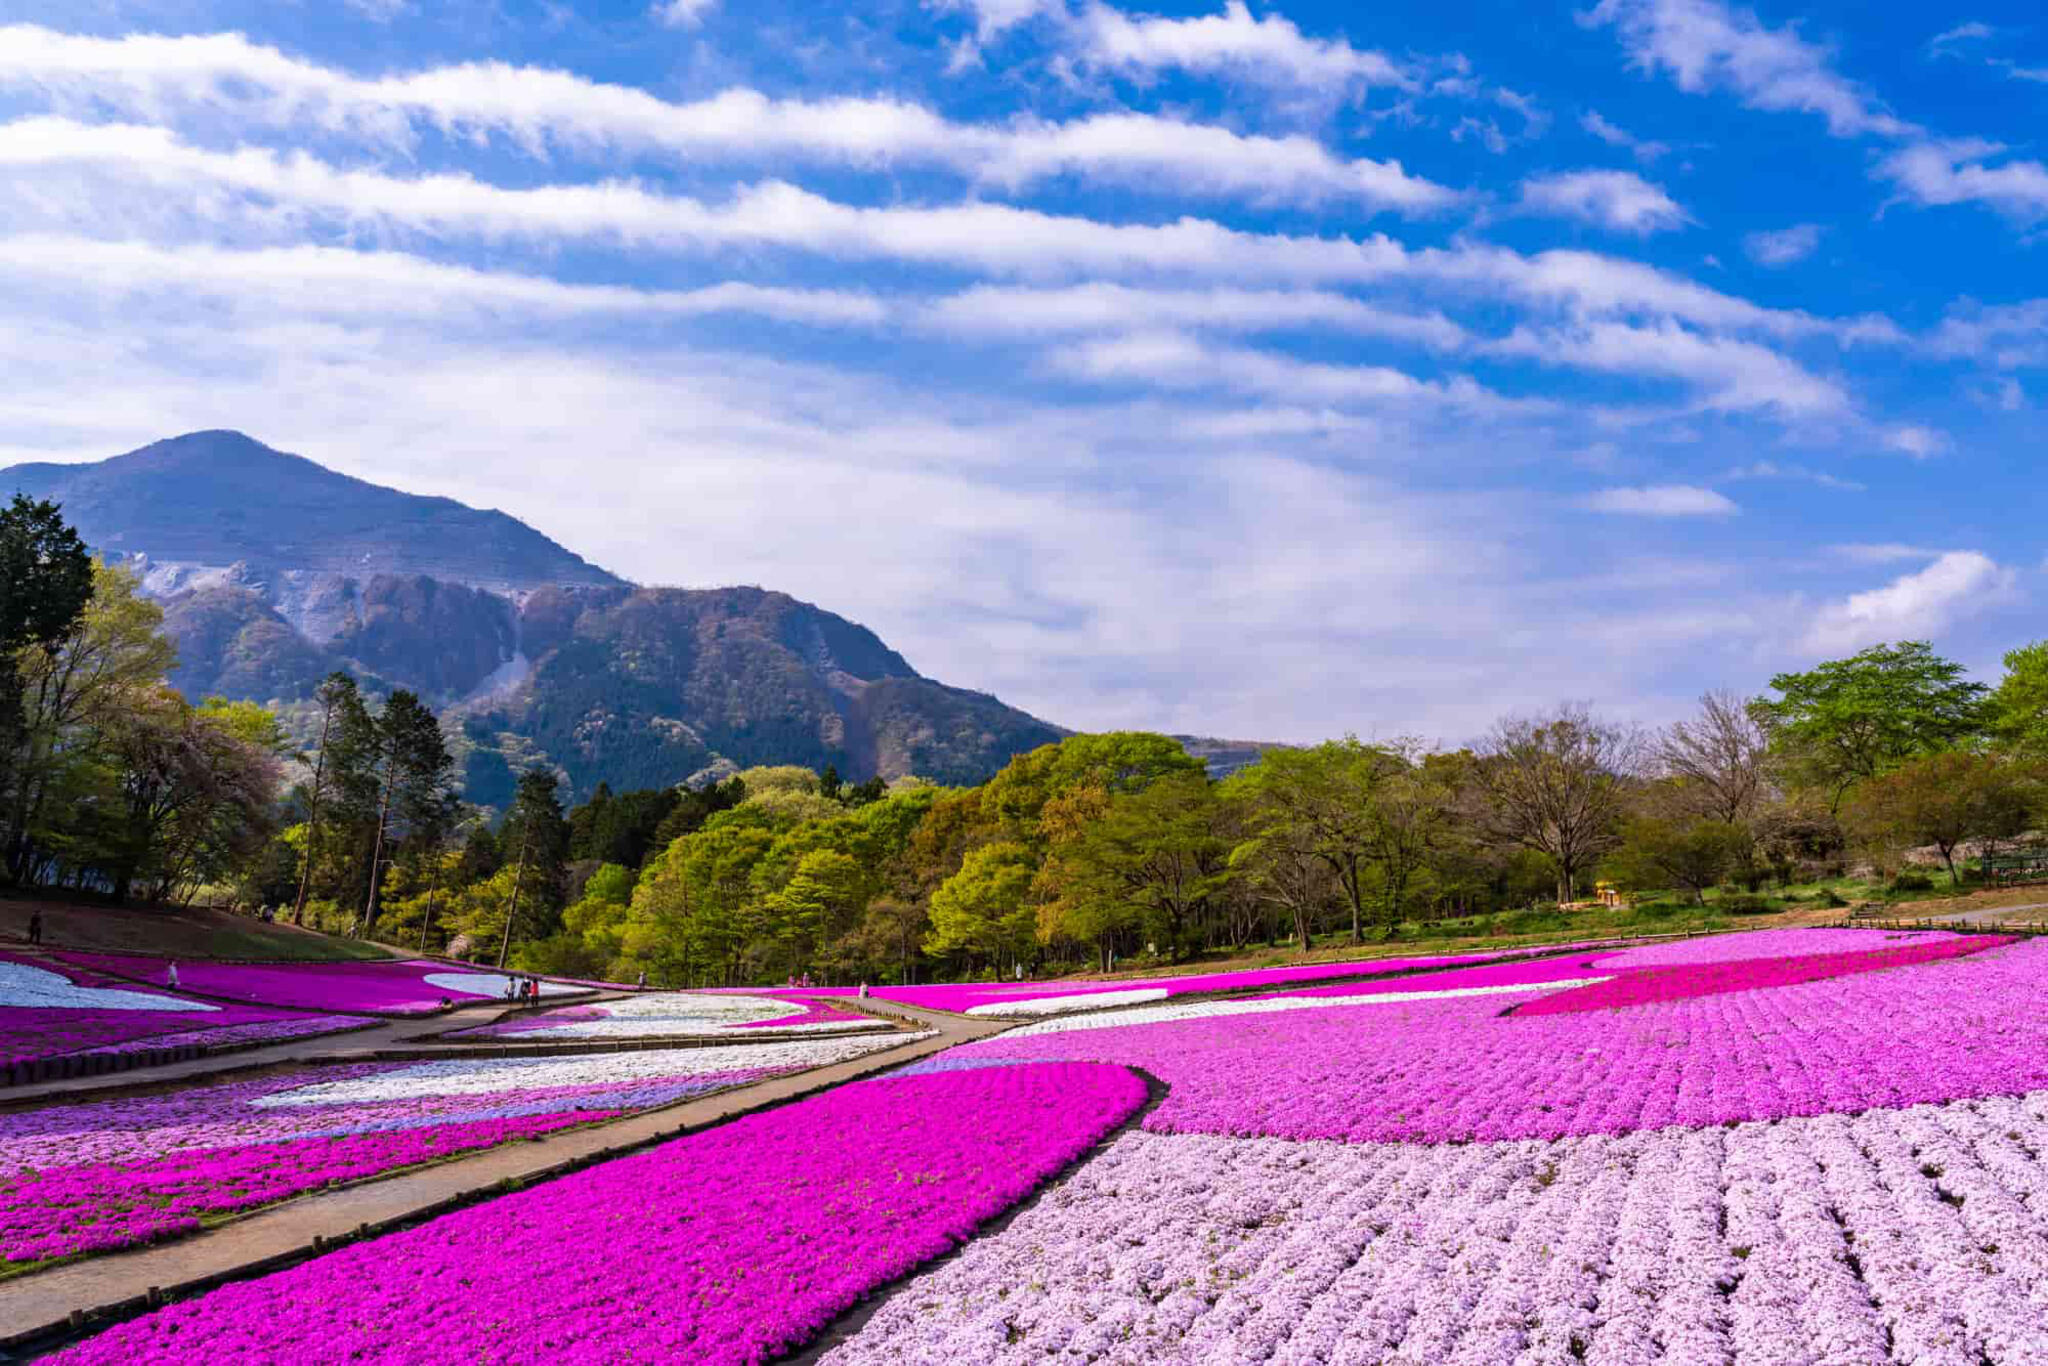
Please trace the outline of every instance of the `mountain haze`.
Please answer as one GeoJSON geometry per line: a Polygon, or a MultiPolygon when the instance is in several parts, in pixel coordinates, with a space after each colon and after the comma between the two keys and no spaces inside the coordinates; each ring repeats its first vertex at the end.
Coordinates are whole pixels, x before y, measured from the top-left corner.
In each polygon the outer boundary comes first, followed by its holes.
{"type": "Polygon", "coordinates": [[[94,550],[133,567],[162,606],[181,658],[173,683],[189,696],[221,695],[279,704],[289,715],[332,669],[347,668],[375,688],[410,687],[440,708],[463,761],[468,796],[493,805],[508,797],[515,772],[537,761],[561,768],[578,796],[606,780],[616,788],[664,785],[723,768],[766,763],[834,764],[850,778],[915,774],[945,782],[978,782],[1014,755],[1065,733],[991,697],[928,680],[866,628],[785,594],[752,587],[693,589],[634,586],[591,564],[514,517],[352,479],[233,431],[180,436],[93,464],[22,464],[0,471],[0,491],[56,499],[94,550]]]}

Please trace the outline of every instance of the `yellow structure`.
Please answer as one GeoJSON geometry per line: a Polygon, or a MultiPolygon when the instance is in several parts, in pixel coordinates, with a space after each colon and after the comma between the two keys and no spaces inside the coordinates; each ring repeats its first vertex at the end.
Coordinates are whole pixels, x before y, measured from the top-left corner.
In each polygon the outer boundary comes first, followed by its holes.
{"type": "Polygon", "coordinates": [[[1625,898],[1614,882],[1600,881],[1595,884],[1596,899],[1603,907],[1618,908],[1626,904],[1625,898]]]}

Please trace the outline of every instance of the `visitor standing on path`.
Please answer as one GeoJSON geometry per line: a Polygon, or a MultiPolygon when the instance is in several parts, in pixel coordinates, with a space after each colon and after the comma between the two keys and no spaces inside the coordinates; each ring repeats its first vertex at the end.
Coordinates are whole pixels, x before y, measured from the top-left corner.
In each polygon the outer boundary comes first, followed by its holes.
{"type": "Polygon", "coordinates": [[[170,989],[180,989],[180,979],[176,963],[172,961],[167,965],[166,978],[166,984],[170,989]]]}
{"type": "Polygon", "coordinates": [[[40,945],[42,941],[43,925],[43,919],[41,909],[36,907],[31,913],[27,928],[27,942],[32,945],[40,945]]]}

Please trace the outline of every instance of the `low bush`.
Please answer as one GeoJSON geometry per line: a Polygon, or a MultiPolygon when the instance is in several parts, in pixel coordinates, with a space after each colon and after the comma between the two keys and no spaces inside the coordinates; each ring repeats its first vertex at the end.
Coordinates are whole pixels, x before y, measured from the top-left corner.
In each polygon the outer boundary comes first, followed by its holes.
{"type": "Polygon", "coordinates": [[[1891,888],[1894,892],[1925,892],[1934,890],[1934,880],[1926,874],[1915,872],[1902,872],[1892,881],[1891,888]]]}

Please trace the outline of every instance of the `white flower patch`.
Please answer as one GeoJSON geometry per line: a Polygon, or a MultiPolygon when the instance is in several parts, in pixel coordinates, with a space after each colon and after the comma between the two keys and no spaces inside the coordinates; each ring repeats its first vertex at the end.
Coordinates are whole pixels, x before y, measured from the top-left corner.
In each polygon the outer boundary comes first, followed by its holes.
{"type": "Polygon", "coordinates": [[[450,1059],[351,1080],[319,1083],[255,1099],[250,1104],[262,1108],[394,1101],[437,1096],[477,1095],[616,1084],[755,1071],[787,1071],[829,1065],[932,1036],[933,1030],[879,1038],[833,1039],[719,1047],[590,1054],[560,1058],[450,1059]]]}
{"type": "Polygon", "coordinates": [[[1695,1129],[1679,1127],[1557,1140],[1421,1145],[1128,1134],[996,1234],[982,1236],[890,1297],[861,1331],[822,1359],[833,1366],[916,1361],[1186,1363],[1273,1361],[1557,1364],[2042,1362],[2048,1286],[2048,1183],[2035,1156],[2048,1146],[2048,1092],[2023,1096],[1695,1129]]]}
{"type": "Polygon", "coordinates": [[[81,986],[55,971],[12,962],[0,962],[0,1006],[41,1009],[95,1009],[133,1011],[213,1012],[218,1006],[141,991],[81,986]]]}
{"type": "MultiPolygon", "coordinates": [[[[511,978],[508,974],[447,971],[426,974],[423,979],[428,985],[450,992],[484,998],[505,998],[511,978]]],[[[543,996],[557,996],[575,994],[590,989],[541,980],[538,993],[543,996]]]]}
{"type": "Polygon", "coordinates": [[[1501,984],[1430,991],[1389,992],[1309,997],[1285,997],[1235,1001],[1197,1002],[1047,1020],[1009,1031],[1003,1037],[1009,1039],[1077,1030],[1163,1023],[1198,1018],[1276,1013],[1289,1011],[1422,1001],[1503,994],[1569,990],[1606,981],[1604,976],[1531,983],[1501,984]]]}
{"type": "Polygon", "coordinates": [[[991,1002],[969,1008],[965,1013],[972,1016],[1022,1017],[1056,1015],[1089,1010],[1140,1004],[1167,999],[1169,992],[1164,988],[1147,988],[1094,993],[1085,993],[1007,1002],[991,1002]]]}
{"type": "MultiPolygon", "coordinates": [[[[605,1012],[605,1018],[574,1020],[516,1031],[516,1038],[707,1036],[729,1031],[737,1026],[760,1025],[771,1028],[774,1021],[805,1015],[808,1007],[802,1003],[745,995],[704,995],[664,992],[601,1003],[591,1008],[605,1012]]],[[[859,1032],[890,1028],[886,1021],[864,1019],[843,1021],[826,1020],[778,1027],[794,1032],[817,1033],[859,1032]]]]}

